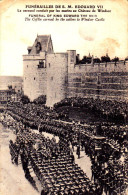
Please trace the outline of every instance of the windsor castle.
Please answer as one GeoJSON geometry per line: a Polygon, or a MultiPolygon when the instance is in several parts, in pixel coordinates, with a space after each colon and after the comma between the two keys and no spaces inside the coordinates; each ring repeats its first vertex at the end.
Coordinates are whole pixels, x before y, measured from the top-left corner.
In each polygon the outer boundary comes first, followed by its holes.
{"type": "Polygon", "coordinates": [[[28,47],[28,54],[23,56],[23,68],[24,76],[23,80],[24,86],[24,94],[28,96],[30,99],[32,101],[42,95],[46,95],[46,105],[51,106],[65,98],[72,97],[91,97],[105,99],[115,99],[124,101],[128,99],[128,60],[126,59],[121,61],[117,60],[118,61],[101,62],[95,59],[94,60],[92,56],[88,56],[85,62],[80,62],[79,57],[74,50],[68,50],[67,52],[59,53],[54,53],[53,47],[52,40],[50,35],[37,35],[34,43],[32,47],[28,47]]]}

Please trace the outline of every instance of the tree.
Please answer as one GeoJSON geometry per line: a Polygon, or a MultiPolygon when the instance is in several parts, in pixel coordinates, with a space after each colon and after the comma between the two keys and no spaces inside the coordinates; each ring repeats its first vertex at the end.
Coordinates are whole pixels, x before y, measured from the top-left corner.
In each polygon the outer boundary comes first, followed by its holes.
{"type": "Polygon", "coordinates": [[[106,62],[110,62],[110,57],[108,56],[103,56],[101,57],[101,61],[102,63],[106,62]]]}
{"type": "Polygon", "coordinates": [[[45,104],[46,102],[46,95],[42,95],[40,96],[33,101],[33,103],[38,104],[45,104]]]}
{"type": "Polygon", "coordinates": [[[27,104],[30,103],[30,100],[27,95],[22,95],[21,97],[21,101],[23,104],[27,104]]]}
{"type": "Polygon", "coordinates": [[[86,55],[85,57],[84,55],[81,61],[81,64],[85,64],[87,59],[86,55]]]}
{"type": "Polygon", "coordinates": [[[112,58],[112,62],[118,62],[119,60],[118,56],[117,58],[116,56],[113,60],[112,58]]]}
{"type": "Polygon", "coordinates": [[[100,63],[102,61],[98,58],[94,58],[93,61],[95,63],[100,63]]]}

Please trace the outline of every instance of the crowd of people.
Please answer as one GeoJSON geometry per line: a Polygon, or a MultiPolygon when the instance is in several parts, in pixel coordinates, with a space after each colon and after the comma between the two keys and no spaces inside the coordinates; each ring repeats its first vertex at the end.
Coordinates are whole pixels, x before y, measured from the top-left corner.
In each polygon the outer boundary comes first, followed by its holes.
{"type": "Polygon", "coordinates": [[[128,106],[127,102],[125,102],[114,100],[103,100],[96,98],[97,99],[91,98],[84,98],[70,97],[72,98],[67,98],[63,100],[60,102],[56,103],[54,107],[57,109],[58,107],[67,106],[77,107],[84,108],[88,108],[90,112],[97,114],[102,117],[105,117],[107,121],[109,119],[119,122],[126,122],[126,121],[128,118],[128,106]]]}
{"type": "Polygon", "coordinates": [[[89,136],[96,135],[105,136],[108,140],[113,141],[113,145],[124,145],[124,147],[127,143],[126,140],[128,129],[128,125],[123,124],[121,125],[116,124],[109,122],[103,122],[99,124],[96,120],[92,123],[86,124],[87,125],[78,124],[70,122],[62,121],[58,118],[58,113],[57,113],[52,108],[52,110],[46,107],[41,107],[37,105],[33,104],[29,104],[25,106],[17,106],[15,105],[11,107],[8,107],[7,111],[11,116],[17,120],[22,122],[25,126],[29,126],[32,128],[37,128],[41,131],[45,131],[59,136],[61,134],[72,134],[72,132],[80,130],[79,131],[83,134],[88,134],[89,136]]]}
{"type": "MultiPolygon", "coordinates": [[[[26,129],[23,131],[18,131],[17,134],[15,144],[10,140],[10,153],[12,159],[16,159],[21,158],[22,166],[25,173],[25,177],[30,180],[31,176],[28,166],[30,163],[32,167],[35,174],[41,183],[43,189],[41,194],[73,194],[98,194],[99,186],[94,185],[88,178],[84,172],[74,162],[73,154],[69,146],[67,139],[61,136],[57,144],[54,137],[51,139],[41,134],[33,133],[30,129],[26,129]],[[14,156],[13,151],[16,151],[14,156]]],[[[31,182],[37,191],[36,184],[33,179],[31,182]]],[[[18,165],[18,160],[16,164],[18,165]]]]}
{"type": "Polygon", "coordinates": [[[127,189],[128,167],[128,161],[127,154],[126,152],[122,152],[115,150],[114,150],[107,144],[106,143],[106,139],[105,142],[101,139],[100,140],[95,138],[91,139],[87,138],[82,138],[86,141],[84,143],[85,153],[90,157],[92,164],[92,178],[94,181],[94,183],[96,183],[100,185],[101,186],[100,191],[101,189],[101,195],[103,191],[104,190],[106,194],[120,194],[127,189]]]}
{"type": "MultiPolygon", "coordinates": [[[[25,177],[28,178],[36,189],[36,185],[29,172],[28,165],[28,158],[29,159],[36,175],[41,182],[44,190],[41,194],[55,194],[63,194],[63,190],[65,190],[67,194],[89,194],[93,193],[97,195],[101,195],[104,190],[106,194],[114,194],[123,193],[127,187],[128,170],[127,163],[128,165],[127,150],[127,137],[128,127],[125,122],[121,125],[107,121],[106,122],[98,123],[95,121],[88,124],[84,124],[68,121],[62,121],[59,117],[63,115],[57,112],[57,107],[69,104],[68,106],[79,106],[82,104],[82,100],[76,102],[75,98],[72,98],[73,105],[71,99],[62,101],[60,104],[56,104],[54,109],[51,109],[44,106],[37,105],[30,103],[25,105],[19,104],[20,105],[13,104],[7,107],[5,111],[2,113],[1,122],[9,127],[12,125],[17,136],[16,143],[10,142],[10,151],[13,163],[18,164],[17,159],[18,154],[20,154],[22,165],[25,172],[25,177]],[[76,174],[77,170],[77,166],[74,162],[74,157],[69,146],[71,143],[73,151],[76,145],[76,152],[79,159],[81,150],[85,150],[86,155],[88,155],[91,160],[92,166],[92,180],[94,185],[89,181],[83,172],[76,174]],[[52,140],[44,138],[41,132],[47,132],[51,134],[59,136],[59,141],[57,144],[54,138],[52,140]],[[38,129],[39,134],[32,133],[32,129],[38,129]],[[58,167],[63,176],[58,178],[58,167]],[[78,177],[84,177],[82,184],[78,177]],[[79,182],[80,185],[73,183],[74,180],[79,182]],[[68,175],[67,176],[63,182],[64,174],[68,175]],[[65,164],[70,165],[67,169],[65,164]],[[72,185],[67,185],[67,183],[72,183],[72,185]],[[70,171],[74,169],[76,172],[70,171]],[[47,186],[46,190],[43,186],[47,186]],[[57,175],[56,178],[52,175],[57,175]],[[101,138],[98,138],[99,134],[101,138]],[[60,179],[60,183],[56,183],[59,181],[60,179]],[[77,186],[74,189],[73,186],[77,186]],[[63,165],[61,168],[60,164],[63,165]],[[23,156],[27,156],[27,158],[23,156]],[[49,174],[53,172],[53,174],[49,174]]],[[[88,108],[94,109],[94,102],[91,107],[91,101],[84,100],[83,105],[85,105],[88,101],[88,108]]],[[[119,112],[120,114],[121,108],[127,115],[127,107],[123,109],[124,104],[120,103],[119,112]]],[[[98,111],[98,101],[97,99],[95,107],[98,111]]],[[[114,103],[110,102],[112,107],[116,106],[116,102],[114,103]]],[[[101,111],[102,109],[102,103],[101,105],[101,111]]]]}

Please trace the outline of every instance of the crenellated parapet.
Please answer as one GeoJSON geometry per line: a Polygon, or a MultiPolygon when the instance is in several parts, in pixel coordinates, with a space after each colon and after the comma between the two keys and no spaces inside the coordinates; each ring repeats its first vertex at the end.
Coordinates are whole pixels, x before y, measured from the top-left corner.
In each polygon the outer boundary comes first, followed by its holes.
{"type": "Polygon", "coordinates": [[[92,97],[104,99],[128,100],[128,60],[116,61],[112,61],[102,63],[99,59],[95,59],[91,56],[85,57],[87,63],[80,63],[79,56],[80,55],[76,55],[76,50],[68,50],[67,52],[59,53],[54,53],[53,48],[52,40],[50,35],[38,35],[32,47],[28,47],[28,55],[23,55],[24,73],[24,94],[28,96],[30,99],[32,101],[41,95],[46,95],[47,99],[46,104],[51,107],[56,103],[67,97],[92,97]]]}
{"type": "Polygon", "coordinates": [[[68,85],[69,97],[94,97],[104,99],[113,99],[124,100],[128,100],[128,61],[120,61],[115,64],[114,62],[105,63],[89,64],[75,65],[71,72],[68,75],[68,85]]]}

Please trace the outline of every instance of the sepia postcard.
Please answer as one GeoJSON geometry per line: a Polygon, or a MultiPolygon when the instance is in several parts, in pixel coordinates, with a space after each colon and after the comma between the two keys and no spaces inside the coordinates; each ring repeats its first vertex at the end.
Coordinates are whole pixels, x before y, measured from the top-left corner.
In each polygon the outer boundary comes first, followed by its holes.
{"type": "Polygon", "coordinates": [[[0,195],[92,195],[124,195],[128,194],[128,142],[127,138],[128,134],[128,0],[77,0],[73,1],[66,0],[54,1],[44,0],[0,0],[0,195]]]}

